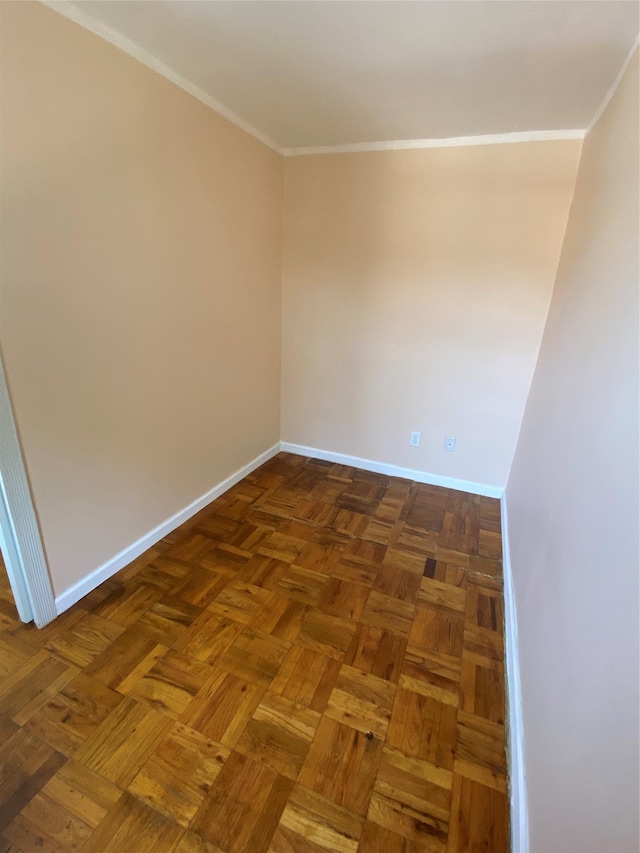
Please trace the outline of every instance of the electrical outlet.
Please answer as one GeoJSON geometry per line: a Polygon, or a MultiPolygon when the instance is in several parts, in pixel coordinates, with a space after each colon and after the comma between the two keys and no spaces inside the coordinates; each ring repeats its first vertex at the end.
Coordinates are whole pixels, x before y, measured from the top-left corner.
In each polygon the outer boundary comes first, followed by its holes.
{"type": "Polygon", "coordinates": [[[421,432],[413,431],[410,434],[410,445],[416,447],[420,447],[421,437],[421,432]]]}
{"type": "Polygon", "coordinates": [[[447,436],[446,435],[444,443],[444,450],[448,452],[455,452],[456,439],[455,437],[447,436]]]}

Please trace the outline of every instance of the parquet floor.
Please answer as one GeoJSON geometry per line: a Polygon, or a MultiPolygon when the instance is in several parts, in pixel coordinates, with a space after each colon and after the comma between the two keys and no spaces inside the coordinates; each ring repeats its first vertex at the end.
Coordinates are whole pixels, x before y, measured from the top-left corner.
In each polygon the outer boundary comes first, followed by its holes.
{"type": "Polygon", "coordinates": [[[271,853],[407,853],[473,851],[500,853],[508,849],[500,519],[497,501],[281,453],[43,630],[19,624],[5,583],[0,590],[0,853],[38,851],[271,853]]]}

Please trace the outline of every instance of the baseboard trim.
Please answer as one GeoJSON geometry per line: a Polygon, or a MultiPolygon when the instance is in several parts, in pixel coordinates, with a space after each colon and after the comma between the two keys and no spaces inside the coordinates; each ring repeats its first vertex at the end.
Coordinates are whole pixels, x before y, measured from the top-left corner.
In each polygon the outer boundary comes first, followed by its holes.
{"type": "Polygon", "coordinates": [[[524,732],[516,607],[510,553],[507,500],[505,493],[501,500],[501,522],[503,549],[503,562],[505,617],[505,647],[506,665],[508,730],[507,743],[510,790],[511,850],[521,853],[529,853],[530,848],[524,746],[524,732]]]}
{"type": "Polygon", "coordinates": [[[55,612],[59,615],[135,559],[254,470],[281,451],[337,463],[387,475],[499,499],[504,491],[502,487],[478,483],[447,477],[353,456],[280,441],[258,456],[183,509],[172,516],[58,595],[55,599],[55,612]]]}
{"type": "Polygon", "coordinates": [[[503,487],[464,480],[401,467],[395,465],[358,457],[285,442],[281,442],[282,451],[358,468],[380,474],[408,479],[423,483],[447,488],[488,497],[500,498],[504,491],[503,487]]]}
{"type": "Polygon", "coordinates": [[[55,598],[57,614],[61,614],[103,582],[111,577],[155,544],[237,483],[254,470],[281,451],[279,442],[236,471],[186,507],[164,521],[125,549],[78,581],[55,598]]]}

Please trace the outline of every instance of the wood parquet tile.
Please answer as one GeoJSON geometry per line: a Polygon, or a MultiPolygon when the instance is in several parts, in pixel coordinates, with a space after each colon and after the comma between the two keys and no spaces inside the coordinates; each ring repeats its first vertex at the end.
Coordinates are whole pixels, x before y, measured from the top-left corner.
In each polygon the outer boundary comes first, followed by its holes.
{"type": "Polygon", "coordinates": [[[352,811],[298,784],[293,790],[288,800],[269,848],[269,853],[326,853],[326,851],[339,851],[339,853],[357,853],[363,824],[363,820],[352,811]]]}
{"type": "Polygon", "coordinates": [[[378,738],[369,738],[362,731],[327,717],[323,716],[299,776],[299,784],[364,817],[366,813],[381,757],[383,742],[378,738]]]}
{"type": "Polygon", "coordinates": [[[319,713],[275,694],[267,693],[255,711],[236,746],[236,750],[247,757],[256,759],[295,782],[304,763],[321,718],[319,713]]]}
{"type": "Polygon", "coordinates": [[[190,853],[448,853],[508,851],[508,818],[500,516],[498,501],[282,453],[257,470],[41,631],[19,623],[4,574],[0,574],[0,852],[48,851],[190,853]]]}

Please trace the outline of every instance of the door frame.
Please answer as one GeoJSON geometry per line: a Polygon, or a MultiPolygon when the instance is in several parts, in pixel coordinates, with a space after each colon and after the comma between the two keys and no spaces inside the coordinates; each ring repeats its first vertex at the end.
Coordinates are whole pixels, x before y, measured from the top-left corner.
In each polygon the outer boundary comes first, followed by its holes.
{"type": "Polygon", "coordinates": [[[34,621],[37,627],[42,627],[52,621],[57,615],[54,594],[46,560],[39,526],[33,502],[21,447],[17,431],[1,353],[0,355],[0,542],[10,584],[20,619],[24,622],[34,621]]]}

